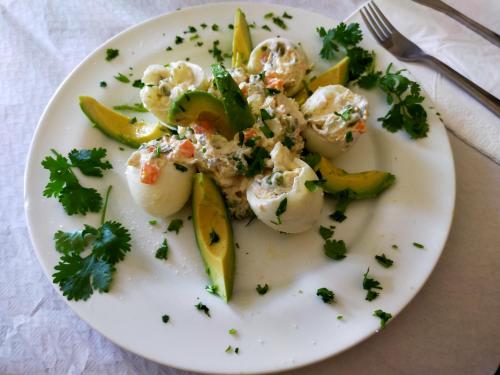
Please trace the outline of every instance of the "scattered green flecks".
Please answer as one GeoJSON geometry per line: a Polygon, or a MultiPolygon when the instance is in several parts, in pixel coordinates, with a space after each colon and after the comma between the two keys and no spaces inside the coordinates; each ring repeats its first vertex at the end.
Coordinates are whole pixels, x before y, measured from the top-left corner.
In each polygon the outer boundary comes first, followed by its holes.
{"type": "Polygon", "coordinates": [[[337,210],[328,216],[335,221],[339,222],[343,222],[347,217],[342,211],[337,210]]]}
{"type": "Polygon", "coordinates": [[[156,258],[159,259],[164,260],[168,259],[169,246],[168,245],[167,239],[164,239],[160,247],[156,250],[155,255],[156,258]]]}
{"type": "Polygon", "coordinates": [[[211,284],[205,286],[205,290],[209,293],[214,295],[218,295],[218,289],[217,285],[211,284]]]}
{"type": "Polygon", "coordinates": [[[212,30],[215,31],[219,31],[219,26],[217,24],[213,24],[211,27],[212,30]]]}
{"type": "Polygon", "coordinates": [[[203,312],[204,313],[209,317],[211,317],[210,313],[210,309],[205,305],[201,302],[199,302],[199,303],[195,305],[196,309],[203,312]]]}
{"type": "Polygon", "coordinates": [[[325,255],[332,259],[337,261],[342,259],[346,257],[347,248],[345,242],[342,240],[340,240],[329,239],[325,241],[324,248],[325,255]]]}
{"type": "Polygon", "coordinates": [[[392,318],[392,314],[386,312],[380,309],[374,311],[373,316],[378,317],[380,320],[380,328],[383,329],[385,328],[387,322],[392,318]]]}
{"type": "Polygon", "coordinates": [[[167,228],[167,231],[175,231],[177,235],[183,226],[183,220],[181,219],[173,219],[169,224],[167,228]]]}
{"type": "Polygon", "coordinates": [[[162,322],[166,324],[167,323],[168,323],[170,319],[169,315],[166,315],[166,314],[162,316],[162,322]]]}
{"type": "Polygon", "coordinates": [[[159,222],[157,220],[153,219],[151,220],[149,220],[149,224],[151,225],[155,225],[159,222]]]}
{"type": "Polygon", "coordinates": [[[382,290],[383,289],[379,281],[376,280],[372,278],[368,277],[369,269],[369,267],[365,273],[364,272],[362,286],[364,290],[368,290],[366,295],[365,300],[370,301],[371,301],[378,297],[379,294],[380,293],[372,289],[382,290]]]}
{"type": "Polygon", "coordinates": [[[417,248],[422,249],[424,248],[424,245],[421,244],[416,242],[413,242],[413,246],[417,248]]]}
{"type": "Polygon", "coordinates": [[[115,79],[123,83],[129,83],[130,81],[130,80],[127,76],[122,74],[123,73],[118,73],[118,75],[113,77],[115,78],[115,79]]]}
{"type": "Polygon", "coordinates": [[[334,302],[335,302],[335,296],[334,292],[328,289],[323,287],[318,289],[316,295],[320,297],[324,303],[331,304],[334,302]]]}
{"type": "Polygon", "coordinates": [[[233,328],[229,329],[228,333],[231,335],[235,335],[237,334],[237,330],[233,328]]]}
{"type": "Polygon", "coordinates": [[[100,81],[100,84],[99,84],[101,88],[106,88],[107,86],[107,82],[105,81],[100,81]]]}
{"type": "Polygon", "coordinates": [[[344,319],[343,315],[337,315],[336,319],[337,317],[337,320],[343,320],[344,319]]]}
{"type": "Polygon", "coordinates": [[[320,226],[319,231],[319,233],[324,240],[330,239],[333,236],[334,232],[332,229],[322,226],[320,226]]]}
{"type": "Polygon", "coordinates": [[[118,49],[114,49],[108,48],[106,51],[106,58],[105,56],[106,61],[110,61],[119,56],[119,51],[118,49]]]}
{"type": "Polygon", "coordinates": [[[394,243],[391,247],[393,247],[391,248],[396,250],[400,248],[395,244],[394,243]]]}
{"type": "Polygon", "coordinates": [[[263,286],[259,284],[257,285],[256,290],[259,295],[265,295],[269,290],[269,285],[267,283],[263,285],[263,286]]]}
{"type": "Polygon", "coordinates": [[[179,36],[176,36],[175,39],[175,44],[178,45],[183,43],[184,40],[185,39],[179,36]]]}
{"type": "Polygon", "coordinates": [[[386,257],[387,256],[383,253],[382,255],[375,255],[375,258],[379,264],[386,268],[390,268],[393,265],[394,261],[386,257]]]}

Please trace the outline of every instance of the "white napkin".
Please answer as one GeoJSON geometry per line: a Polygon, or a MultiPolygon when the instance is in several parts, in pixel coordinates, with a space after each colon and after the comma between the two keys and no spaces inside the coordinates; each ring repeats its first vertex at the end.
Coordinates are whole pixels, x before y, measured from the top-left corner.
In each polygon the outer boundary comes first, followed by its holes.
{"type": "MultiPolygon", "coordinates": [[[[399,31],[429,54],[439,59],[500,99],[500,50],[488,41],[446,15],[429,8],[409,1],[393,0],[376,0],[377,4],[384,14],[399,31]]],[[[400,61],[398,65],[406,66],[412,73],[432,100],[446,127],[464,141],[496,162],[500,164],[500,119],[480,103],[440,74],[420,63],[405,63],[400,61]]],[[[493,12],[481,16],[486,27],[499,27],[500,1],[483,0],[493,12]]],[[[363,23],[358,11],[348,20],[363,23]]],[[[464,13],[474,8],[462,10],[464,13]]],[[[477,1],[475,6],[482,6],[477,1]]],[[[366,35],[366,39],[372,36],[366,35]]]]}

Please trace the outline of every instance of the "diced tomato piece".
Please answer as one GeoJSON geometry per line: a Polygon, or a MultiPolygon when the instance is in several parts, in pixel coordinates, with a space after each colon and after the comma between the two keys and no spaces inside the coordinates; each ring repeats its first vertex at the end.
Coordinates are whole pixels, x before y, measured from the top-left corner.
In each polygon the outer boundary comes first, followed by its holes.
{"type": "Polygon", "coordinates": [[[245,131],[244,134],[244,140],[245,142],[249,139],[253,137],[257,134],[257,131],[255,129],[251,128],[251,129],[245,131]]]}
{"type": "Polygon", "coordinates": [[[180,144],[179,148],[179,152],[182,156],[187,157],[193,157],[195,152],[195,150],[194,146],[190,140],[185,140],[180,144]]]}
{"type": "Polygon", "coordinates": [[[363,120],[359,120],[354,127],[354,129],[358,131],[361,134],[366,132],[367,131],[365,123],[363,120]]]}
{"type": "Polygon", "coordinates": [[[199,133],[208,134],[213,134],[215,131],[215,127],[212,121],[202,119],[198,119],[193,127],[194,130],[196,134],[201,134],[199,133]]]}
{"type": "Polygon", "coordinates": [[[144,163],[141,168],[140,179],[141,177],[141,182],[145,184],[154,184],[157,180],[159,176],[160,172],[160,168],[156,162],[150,160],[144,163]]]}

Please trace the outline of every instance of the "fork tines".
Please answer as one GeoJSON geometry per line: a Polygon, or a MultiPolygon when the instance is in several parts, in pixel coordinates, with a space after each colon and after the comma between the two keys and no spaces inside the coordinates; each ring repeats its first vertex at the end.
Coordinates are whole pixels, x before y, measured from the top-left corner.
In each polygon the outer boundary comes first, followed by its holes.
{"type": "Polygon", "coordinates": [[[364,6],[360,11],[362,17],[365,23],[370,30],[373,35],[381,44],[388,40],[392,34],[399,33],[383,14],[375,3],[371,1],[364,6]]]}

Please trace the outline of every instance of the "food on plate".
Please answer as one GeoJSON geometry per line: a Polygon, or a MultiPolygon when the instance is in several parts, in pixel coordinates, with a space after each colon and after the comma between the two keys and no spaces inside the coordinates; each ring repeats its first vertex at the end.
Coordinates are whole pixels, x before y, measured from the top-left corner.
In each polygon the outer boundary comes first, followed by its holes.
{"type": "Polygon", "coordinates": [[[309,230],[318,221],[323,204],[323,192],[321,188],[311,191],[306,187],[306,182],[318,180],[316,173],[308,164],[296,157],[293,153],[280,143],[276,143],[271,153],[271,158],[274,166],[271,173],[256,177],[247,190],[247,198],[254,213],[264,224],[276,230],[287,233],[297,233],[309,230]]]}
{"type": "Polygon", "coordinates": [[[263,74],[265,83],[267,88],[283,91],[286,95],[291,96],[295,95],[303,86],[303,81],[310,66],[307,56],[300,45],[296,44],[285,38],[271,38],[265,40],[260,43],[253,49],[249,59],[248,68],[249,72],[253,74],[263,74]]]}
{"type": "Polygon", "coordinates": [[[193,125],[196,131],[210,133],[218,132],[230,140],[234,135],[234,130],[232,129],[225,111],[222,101],[210,93],[202,91],[188,91],[173,101],[170,107],[168,118],[169,123],[173,124],[177,124],[181,126],[188,126],[193,125]]]}
{"type": "Polygon", "coordinates": [[[229,301],[232,295],[233,287],[235,259],[234,244],[231,222],[224,200],[224,198],[214,181],[208,176],[202,173],[197,173],[194,177],[193,196],[192,200],[193,218],[193,223],[198,247],[206,267],[206,270],[212,283],[211,289],[225,301],[229,301]]]}
{"type": "Polygon", "coordinates": [[[232,68],[245,67],[248,62],[252,48],[252,42],[248,25],[244,13],[238,8],[235,15],[234,22],[234,29],[232,47],[232,68]]]}
{"type": "MultiPolygon", "coordinates": [[[[169,159],[162,151],[160,145],[150,144],[145,144],[138,150],[133,153],[127,162],[126,175],[129,188],[132,197],[137,204],[149,214],[156,217],[164,217],[169,216],[179,211],[183,207],[190,197],[194,172],[194,167],[187,163],[180,164],[169,159]]],[[[185,160],[190,158],[184,156],[185,160]]]]}
{"type": "Polygon", "coordinates": [[[161,121],[164,123],[168,123],[168,113],[171,101],[174,100],[188,90],[206,90],[208,83],[203,69],[199,65],[184,61],[177,61],[164,65],[150,65],[145,71],[142,78],[144,85],[140,92],[140,95],[143,105],[161,121]]]}
{"type": "Polygon", "coordinates": [[[251,126],[255,122],[249,106],[237,84],[228,71],[220,64],[211,64],[211,69],[215,86],[220,94],[229,122],[235,133],[243,130],[251,126]]]}
{"type": "Polygon", "coordinates": [[[348,149],[356,142],[360,135],[367,131],[365,123],[368,115],[368,104],[365,97],[355,93],[341,85],[329,85],[317,89],[306,101],[300,108],[307,120],[307,126],[303,134],[306,141],[306,148],[310,151],[318,153],[328,158],[333,158],[348,149]]]}
{"type": "Polygon", "coordinates": [[[95,127],[108,136],[120,142],[133,148],[137,148],[142,144],[156,138],[160,137],[169,131],[166,127],[158,123],[148,123],[141,121],[136,121],[113,110],[105,106],[92,97],[86,96],[80,96],[79,99],[81,109],[95,127]]]}
{"type": "Polygon", "coordinates": [[[325,180],[322,186],[325,192],[332,194],[336,194],[349,190],[351,198],[358,199],[374,198],[391,186],[395,181],[395,176],[388,172],[374,170],[356,173],[349,173],[342,169],[334,166],[328,159],[322,157],[320,161],[315,167],[318,174],[325,180]]]}
{"type": "Polygon", "coordinates": [[[340,84],[345,86],[347,84],[349,76],[349,57],[346,56],[336,64],[331,67],[327,70],[319,75],[315,78],[310,81],[294,98],[301,106],[313,92],[318,88],[324,86],[340,84]]]}

